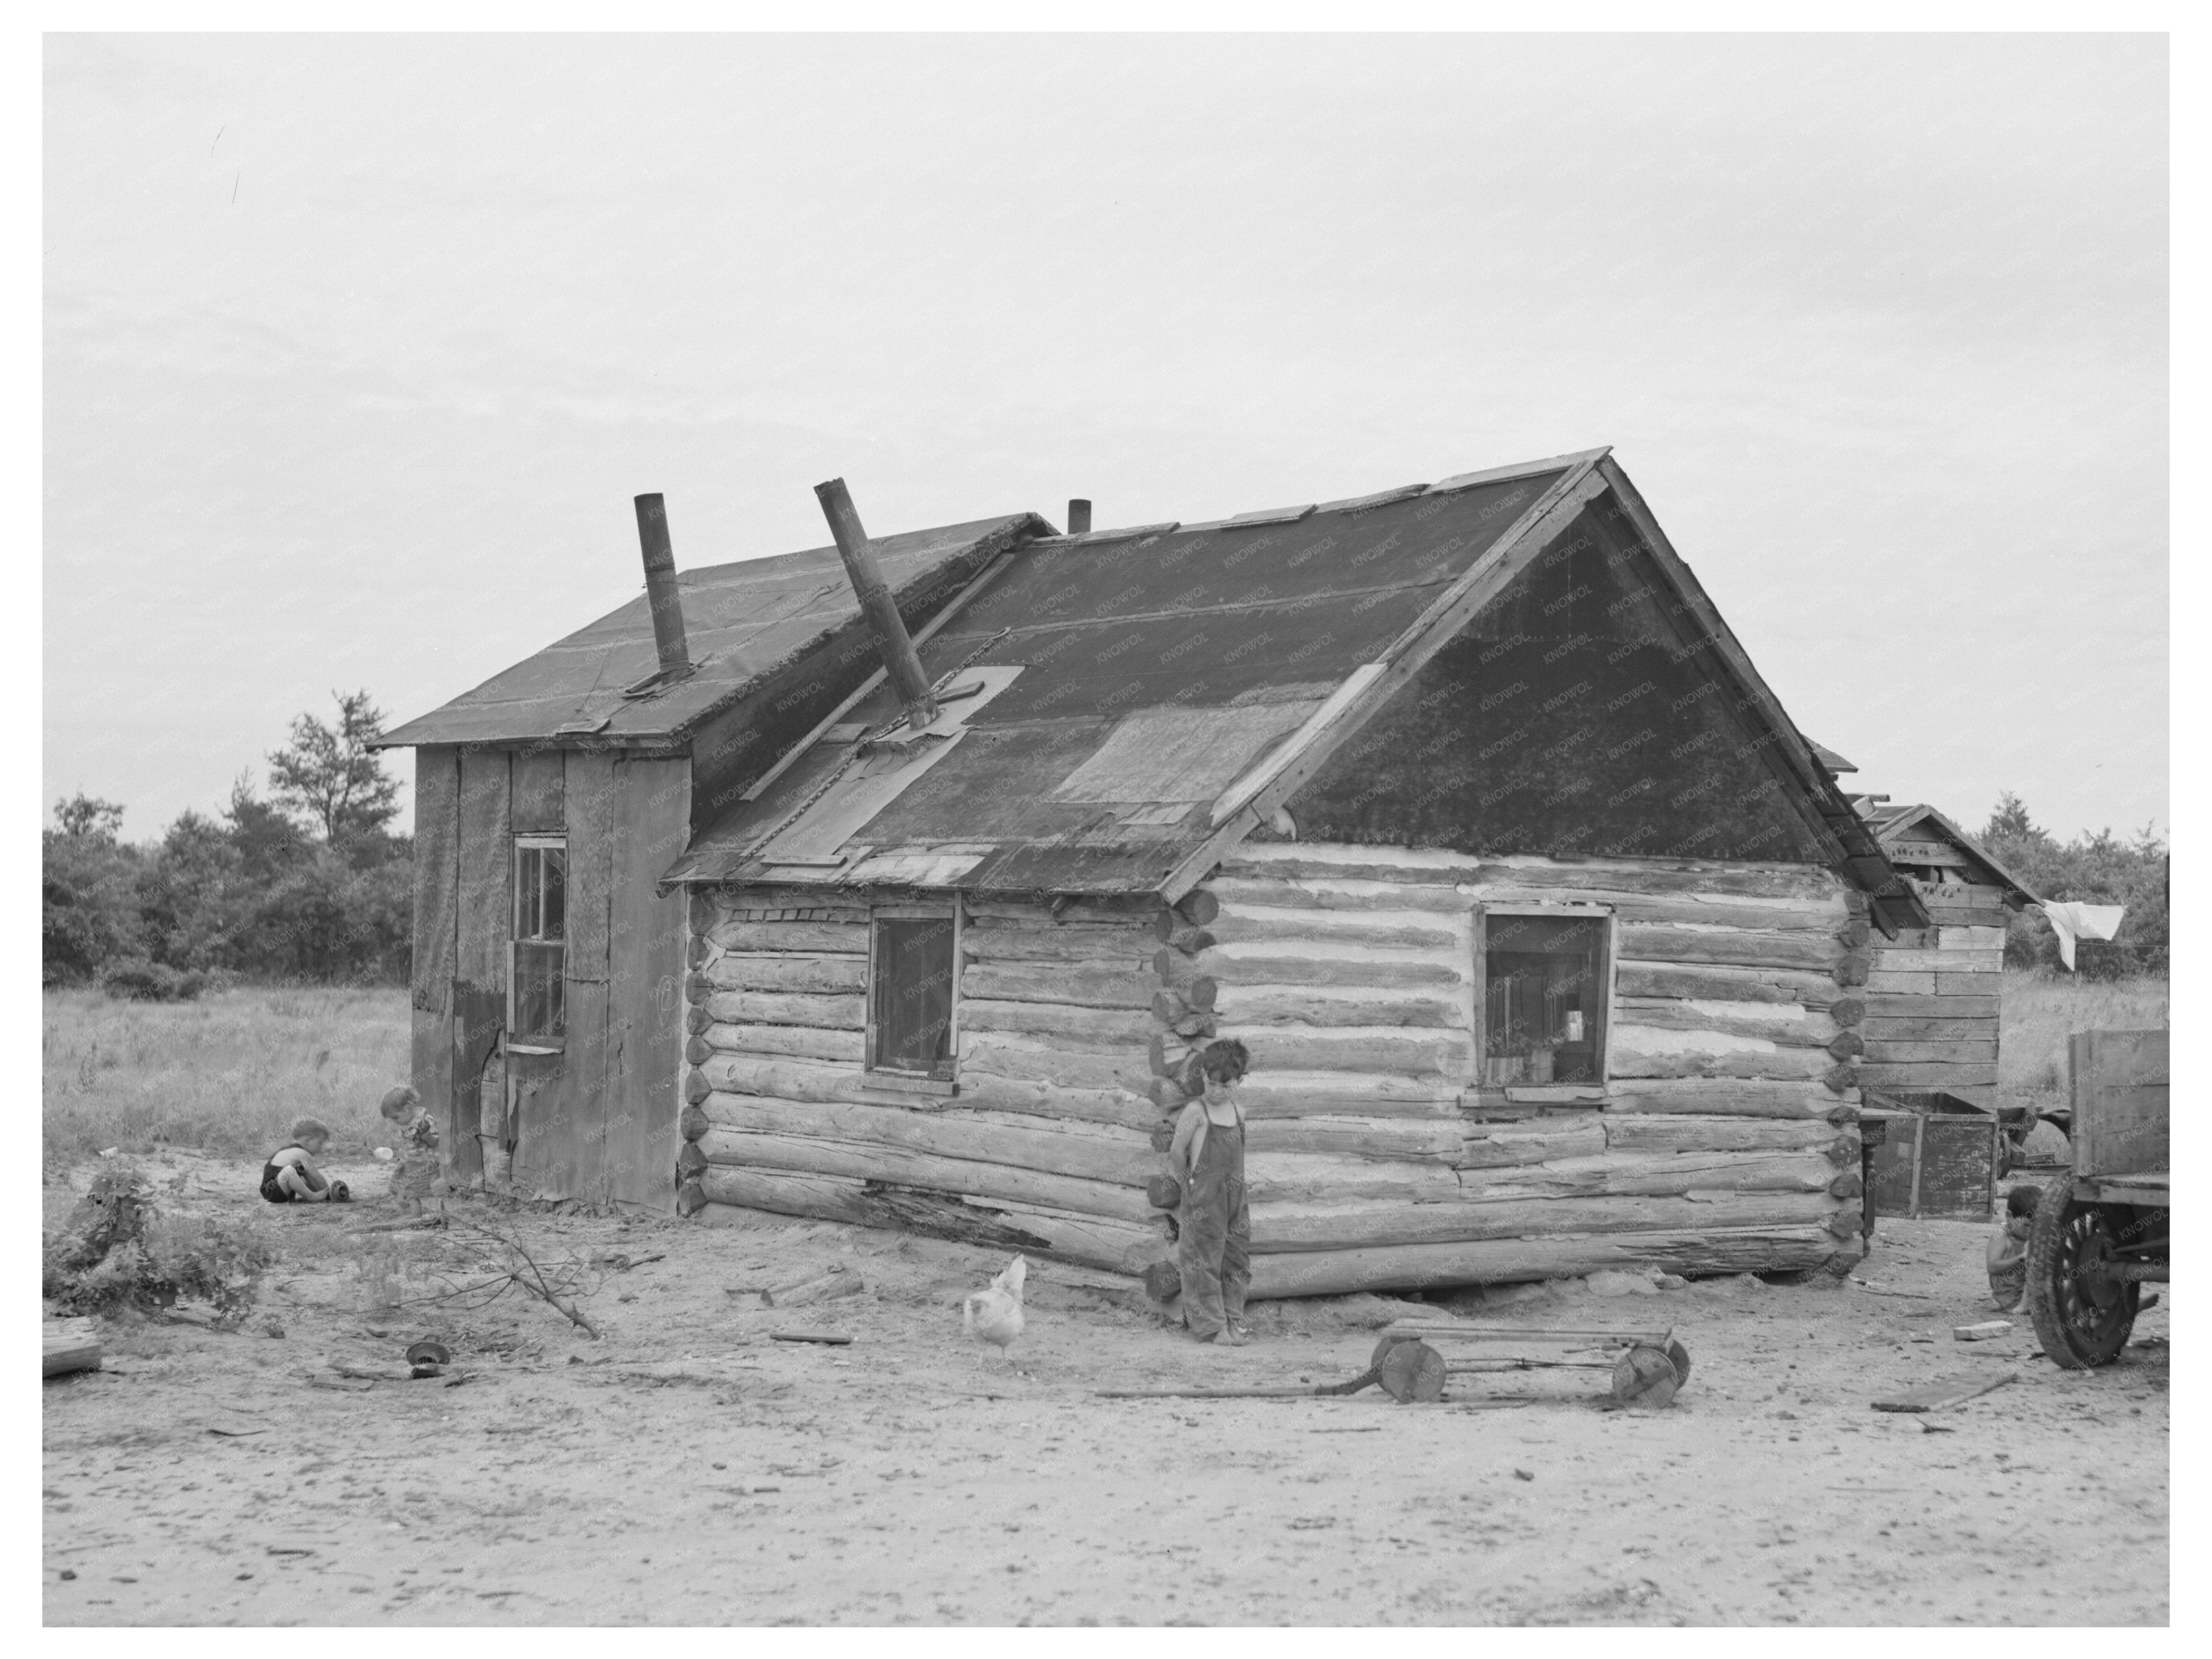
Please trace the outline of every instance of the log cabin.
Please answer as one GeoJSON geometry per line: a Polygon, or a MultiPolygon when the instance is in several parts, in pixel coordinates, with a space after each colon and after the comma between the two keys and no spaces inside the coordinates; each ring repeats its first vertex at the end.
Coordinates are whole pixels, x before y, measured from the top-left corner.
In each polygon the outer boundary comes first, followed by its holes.
{"type": "Polygon", "coordinates": [[[730,1206],[912,1230],[1139,1273],[1172,1255],[1166,1127],[1195,1086],[1193,1055],[1216,1035],[1244,1041],[1256,1297],[1510,1281],[1644,1265],[1688,1273],[1850,1267],[1862,1252],[1857,1109],[1873,943],[1929,926],[1929,913],[1751,662],[1618,463],[1603,450],[1208,522],[1091,530],[1085,502],[1061,534],[1032,514],[872,540],[840,481],[818,489],[836,548],[674,575],[659,497],[640,497],[647,598],[385,740],[417,746],[416,1067],[450,1101],[452,1180],[714,1217],[730,1206]],[[563,955],[538,956],[548,903],[546,851],[562,854],[563,955]]]}

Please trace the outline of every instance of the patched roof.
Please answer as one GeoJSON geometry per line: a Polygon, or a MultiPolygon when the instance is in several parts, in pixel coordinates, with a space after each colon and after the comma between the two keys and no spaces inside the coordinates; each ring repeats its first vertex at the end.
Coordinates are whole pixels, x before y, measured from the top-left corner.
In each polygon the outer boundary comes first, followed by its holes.
{"type": "MultiPolygon", "coordinates": [[[[778,669],[859,622],[858,606],[836,548],[827,546],[790,554],[682,571],[678,580],[690,658],[697,672],[640,698],[625,698],[623,690],[652,675],[659,665],[645,594],[434,710],[382,734],[377,747],[566,739],[648,744],[679,740],[702,720],[733,702],[778,669]]],[[[884,573],[905,611],[935,583],[963,580],[1024,535],[1048,533],[1052,526],[1031,514],[1020,514],[872,538],[884,573]]]]}
{"type": "MultiPolygon", "coordinates": [[[[1153,890],[1176,897],[1276,809],[1483,608],[1494,603],[1574,517],[1611,490],[1623,516],[1642,515],[1642,501],[1601,450],[1328,502],[1246,514],[1200,525],[1164,524],[1030,541],[978,584],[920,653],[945,702],[940,720],[918,737],[904,730],[892,692],[881,685],[699,836],[665,878],[672,881],[809,881],[1084,893],[1153,890]]],[[[1761,682],[1686,568],[1677,568],[1685,629],[1723,660],[1754,729],[1766,732],[1830,862],[1853,884],[1875,892],[1898,884],[1868,830],[1761,682]]]]}

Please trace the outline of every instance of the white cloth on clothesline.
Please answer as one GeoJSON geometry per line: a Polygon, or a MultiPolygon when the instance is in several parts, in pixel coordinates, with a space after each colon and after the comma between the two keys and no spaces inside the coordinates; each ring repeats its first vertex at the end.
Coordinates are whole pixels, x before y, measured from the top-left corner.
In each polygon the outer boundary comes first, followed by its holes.
{"type": "Polygon", "coordinates": [[[2115,938],[2126,907],[2091,905],[2077,902],[2046,902],[2041,907],[2058,940],[2062,959],[2068,970],[2074,970],[2076,937],[2106,940],[2115,938]]]}

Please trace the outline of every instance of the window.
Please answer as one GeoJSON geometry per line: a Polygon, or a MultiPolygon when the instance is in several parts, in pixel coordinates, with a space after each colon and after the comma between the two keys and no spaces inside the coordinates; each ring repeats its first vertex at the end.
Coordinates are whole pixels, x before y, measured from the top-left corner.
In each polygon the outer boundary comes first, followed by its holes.
{"type": "Polygon", "coordinates": [[[954,1013],[958,921],[952,907],[878,907],[872,918],[866,1054],[870,1072],[950,1085],[955,1079],[954,1013]]]}
{"type": "Polygon", "coordinates": [[[559,838],[531,837],[518,839],[515,848],[514,917],[510,962],[507,1025],[510,1048],[525,1052],[554,1052],[562,1048],[565,1030],[562,986],[565,945],[565,842],[559,838]]]}
{"type": "Polygon", "coordinates": [[[1570,911],[1555,908],[1540,912],[1486,908],[1480,921],[1480,979],[1484,996],[1480,1082],[1488,1086],[1603,1084],[1605,1074],[1605,1037],[1611,986],[1610,914],[1596,909],[1570,911]]]}

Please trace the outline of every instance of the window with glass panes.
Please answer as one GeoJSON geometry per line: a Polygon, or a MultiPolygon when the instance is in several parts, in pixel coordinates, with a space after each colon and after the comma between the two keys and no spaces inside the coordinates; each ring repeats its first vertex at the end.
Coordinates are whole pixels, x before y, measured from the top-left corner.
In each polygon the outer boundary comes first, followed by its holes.
{"type": "Polygon", "coordinates": [[[515,845],[514,924],[510,951],[508,1046],[520,1048],[559,1048],[565,1035],[562,983],[565,946],[565,842],[562,838],[520,837],[515,845]]]}
{"type": "Polygon", "coordinates": [[[1601,910],[1530,913],[1486,908],[1480,922],[1483,992],[1481,1082],[1486,1085],[1602,1084],[1605,1078],[1605,1041],[1611,985],[1611,915],[1601,910]]]}
{"type": "Polygon", "coordinates": [[[950,906],[926,908],[878,907],[872,919],[867,1061],[869,1070],[948,1084],[954,1080],[954,1008],[957,921],[950,906]]]}

